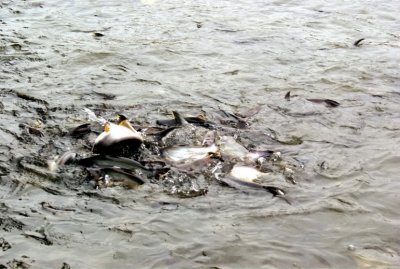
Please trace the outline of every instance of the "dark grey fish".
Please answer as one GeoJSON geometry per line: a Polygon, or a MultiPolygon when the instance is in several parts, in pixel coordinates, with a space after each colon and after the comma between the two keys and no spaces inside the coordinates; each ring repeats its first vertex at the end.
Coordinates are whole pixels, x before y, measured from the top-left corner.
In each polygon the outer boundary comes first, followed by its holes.
{"type": "Polygon", "coordinates": [[[156,124],[163,126],[175,126],[176,124],[176,123],[175,119],[161,119],[163,120],[158,120],[157,119],[156,124]]]}
{"type": "Polygon", "coordinates": [[[248,127],[248,123],[245,120],[234,114],[221,109],[220,111],[225,118],[221,119],[220,122],[220,123],[225,125],[229,125],[232,127],[240,129],[245,129],[248,127]]]}
{"type": "Polygon", "coordinates": [[[41,137],[44,137],[44,133],[40,130],[37,128],[30,126],[26,124],[20,124],[18,125],[22,128],[26,128],[25,129],[29,134],[41,137]]]}
{"type": "MultiPolygon", "coordinates": [[[[216,123],[209,121],[201,117],[185,117],[186,122],[187,122],[196,126],[200,126],[209,129],[216,129],[216,123]]],[[[177,123],[175,119],[165,119],[161,120],[157,120],[156,123],[157,124],[162,126],[175,127],[176,129],[177,123]]]]}
{"type": "Polygon", "coordinates": [[[112,180],[123,181],[128,181],[125,183],[132,184],[141,185],[149,182],[148,181],[148,180],[141,177],[133,173],[120,168],[116,168],[114,167],[112,168],[102,168],[101,170],[112,178],[112,180]]]}
{"type": "Polygon", "coordinates": [[[78,138],[90,133],[92,131],[91,129],[91,125],[90,123],[87,123],[83,124],[71,129],[67,134],[73,137],[78,138]]]}
{"type": "Polygon", "coordinates": [[[167,135],[174,130],[180,127],[178,126],[172,126],[174,127],[170,127],[166,129],[163,129],[163,130],[151,133],[149,133],[145,132],[146,135],[151,135],[155,136],[159,138],[161,138],[167,135]]]}
{"type": "Polygon", "coordinates": [[[170,131],[164,136],[159,138],[159,144],[164,147],[179,145],[200,145],[203,138],[209,130],[200,126],[196,126],[190,123],[177,111],[173,111],[175,123],[175,129],[170,131]]]}
{"type": "Polygon", "coordinates": [[[176,124],[176,125],[181,126],[190,124],[186,121],[186,120],[180,113],[176,111],[172,111],[172,113],[173,113],[176,124]]]}
{"type": "Polygon", "coordinates": [[[147,180],[138,176],[134,173],[120,168],[88,168],[89,178],[96,182],[96,187],[100,188],[114,186],[123,186],[127,188],[131,188],[134,189],[141,185],[142,185],[148,182],[147,180]]]}
{"type": "Polygon", "coordinates": [[[75,152],[67,151],[69,152],[66,152],[59,157],[56,163],[58,164],[56,165],[64,165],[72,163],[74,163],[76,159],[77,155],[75,152]]]}
{"type": "Polygon", "coordinates": [[[95,155],[90,157],[82,159],[76,161],[77,164],[86,167],[110,168],[118,168],[125,169],[131,171],[140,170],[144,174],[150,177],[154,176],[158,176],[160,173],[164,173],[169,170],[169,167],[164,166],[166,167],[149,168],[136,161],[132,159],[121,157],[115,157],[104,155],[95,155]]]}
{"type": "Polygon", "coordinates": [[[290,101],[290,91],[288,91],[285,96],[285,99],[288,101],[290,101]]]}
{"type": "Polygon", "coordinates": [[[114,167],[114,166],[126,169],[140,169],[146,171],[148,169],[138,162],[132,159],[121,157],[115,157],[104,155],[95,155],[85,158],[81,159],[77,161],[77,164],[80,165],[87,167],[91,167],[95,166],[103,168],[110,167],[114,167]]]}
{"type": "Polygon", "coordinates": [[[359,47],[362,45],[361,42],[366,39],[364,38],[362,38],[360,39],[356,41],[355,41],[353,45],[357,47],[359,47]]]}
{"type": "Polygon", "coordinates": [[[340,105],[341,104],[336,101],[329,99],[305,99],[307,100],[314,103],[323,103],[328,106],[331,107],[336,107],[340,105]]]}

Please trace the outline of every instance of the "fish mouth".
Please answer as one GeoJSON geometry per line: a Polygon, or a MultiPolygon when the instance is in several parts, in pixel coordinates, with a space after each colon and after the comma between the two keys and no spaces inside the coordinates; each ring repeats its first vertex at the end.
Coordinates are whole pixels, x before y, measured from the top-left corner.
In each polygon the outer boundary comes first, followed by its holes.
{"type": "Polygon", "coordinates": [[[143,142],[144,141],[138,138],[128,138],[122,140],[109,143],[98,143],[94,145],[93,149],[93,153],[98,154],[116,156],[130,156],[135,153],[139,150],[143,142]]]}

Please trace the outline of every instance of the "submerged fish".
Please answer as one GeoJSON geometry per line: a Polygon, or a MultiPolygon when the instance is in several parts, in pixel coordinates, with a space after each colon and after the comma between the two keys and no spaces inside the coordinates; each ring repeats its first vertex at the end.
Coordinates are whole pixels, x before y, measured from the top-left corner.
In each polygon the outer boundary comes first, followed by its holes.
{"type": "MultiPolygon", "coordinates": [[[[186,117],[183,119],[187,122],[196,126],[199,126],[204,127],[208,129],[216,129],[216,123],[209,121],[203,116],[198,116],[194,117],[190,116],[192,117],[186,117]]],[[[158,120],[155,122],[159,125],[168,126],[168,127],[177,126],[179,123],[179,119],[178,121],[174,118],[175,119],[170,119],[158,120]]]]}
{"type": "Polygon", "coordinates": [[[84,158],[76,161],[77,164],[86,167],[109,168],[119,168],[123,169],[127,171],[136,171],[149,177],[157,177],[161,174],[166,173],[170,168],[161,162],[157,164],[153,164],[148,167],[148,164],[145,166],[138,162],[132,159],[121,157],[115,157],[103,155],[95,155],[90,157],[84,158]]]}
{"type": "Polygon", "coordinates": [[[258,151],[252,152],[247,149],[236,141],[233,137],[229,136],[222,136],[219,141],[218,146],[219,144],[220,151],[222,158],[227,160],[232,159],[248,162],[256,162],[260,158],[264,157],[268,157],[275,152],[271,151],[258,151]]]}
{"type": "Polygon", "coordinates": [[[190,123],[181,115],[178,112],[174,111],[173,112],[175,124],[174,129],[166,133],[160,140],[160,144],[165,147],[168,147],[178,145],[200,145],[203,138],[209,130],[205,128],[200,126],[196,126],[190,123]]]}
{"type": "Polygon", "coordinates": [[[314,103],[322,103],[329,107],[336,107],[340,105],[341,104],[337,102],[337,101],[329,99],[321,99],[314,98],[310,99],[305,99],[307,100],[314,103]]]}
{"type": "Polygon", "coordinates": [[[105,187],[111,183],[114,185],[122,185],[128,188],[135,188],[138,186],[148,182],[148,180],[137,175],[131,172],[117,167],[107,168],[90,169],[91,175],[98,181],[103,179],[105,187]]]}
{"type": "Polygon", "coordinates": [[[218,153],[218,148],[215,144],[207,147],[195,146],[173,146],[162,149],[161,153],[164,158],[168,161],[175,163],[181,163],[179,164],[189,163],[210,157],[210,155],[218,153]]]}
{"type": "Polygon", "coordinates": [[[370,245],[372,246],[368,246],[356,248],[353,245],[352,247],[350,255],[356,262],[359,268],[367,268],[380,269],[393,268],[397,268],[400,262],[399,253],[395,250],[389,247],[385,246],[376,246],[370,245]]]}

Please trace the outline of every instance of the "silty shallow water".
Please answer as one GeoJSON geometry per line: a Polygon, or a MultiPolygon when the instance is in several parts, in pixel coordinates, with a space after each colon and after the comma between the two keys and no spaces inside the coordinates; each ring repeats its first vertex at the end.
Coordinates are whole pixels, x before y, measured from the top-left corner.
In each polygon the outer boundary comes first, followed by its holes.
{"type": "Polygon", "coordinates": [[[357,1],[338,3],[312,0],[299,3],[283,1],[207,1],[52,1],[1,1],[0,6],[1,129],[1,237],[11,245],[11,250],[2,244],[0,263],[12,268],[12,262],[24,262],[34,268],[61,268],[64,262],[75,268],[163,268],[167,267],[192,268],[366,268],[393,268],[399,265],[398,177],[400,112],[399,75],[400,38],[397,14],[400,4],[396,1],[357,1]],[[190,115],[200,114],[202,110],[213,113],[219,110],[236,111],[261,106],[261,111],[251,118],[249,129],[236,131],[243,144],[281,151],[283,156],[298,159],[306,166],[297,176],[298,185],[287,185],[292,206],[265,193],[239,191],[210,182],[206,196],[184,199],[167,194],[159,184],[147,184],[136,190],[127,190],[120,187],[95,190],[78,173],[53,175],[44,169],[42,174],[29,170],[29,160],[40,155],[46,160],[67,150],[86,151],[83,142],[61,136],[71,127],[88,121],[82,108],[89,107],[109,119],[120,110],[136,121],[150,124],[174,110],[190,115]],[[309,102],[305,98],[329,98],[341,103],[336,109],[309,102]],[[28,135],[20,124],[33,124],[37,122],[45,136],[28,135]],[[274,133],[281,142],[301,138],[302,144],[290,145],[270,139],[274,133]],[[360,38],[365,38],[358,48],[352,44],[360,38]],[[292,96],[290,102],[283,98],[289,90],[292,96]]]}

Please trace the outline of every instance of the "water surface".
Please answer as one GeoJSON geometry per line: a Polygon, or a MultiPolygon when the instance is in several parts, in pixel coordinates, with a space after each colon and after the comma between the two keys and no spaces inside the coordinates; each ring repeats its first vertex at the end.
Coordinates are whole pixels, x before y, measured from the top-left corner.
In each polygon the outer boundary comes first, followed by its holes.
{"type": "Polygon", "coordinates": [[[338,3],[326,1],[199,1],[52,1],[1,1],[0,6],[0,102],[0,149],[1,195],[0,214],[1,237],[12,246],[0,251],[0,263],[12,268],[18,261],[35,268],[61,268],[65,262],[73,268],[338,268],[397,268],[400,263],[399,219],[398,215],[400,102],[399,82],[400,42],[398,13],[399,1],[355,1],[338,3]],[[207,195],[185,199],[168,194],[160,184],[147,184],[134,191],[118,187],[96,190],[78,173],[63,172],[52,176],[44,167],[42,173],[28,169],[34,160],[47,160],[68,150],[89,152],[82,141],[63,136],[70,128],[88,121],[83,109],[87,106],[109,120],[121,111],[139,123],[154,124],[156,119],[168,117],[173,109],[188,115],[198,115],[204,111],[213,118],[221,109],[233,112],[244,110],[261,106],[260,111],[249,119],[249,129],[234,131],[244,145],[281,151],[283,156],[304,163],[304,168],[296,174],[297,185],[286,184],[291,205],[266,193],[240,191],[209,182],[207,195]],[[307,101],[307,98],[327,98],[339,102],[340,106],[334,108],[307,101]],[[45,136],[29,135],[22,124],[37,125],[45,136]],[[294,138],[300,138],[301,144],[281,143],[294,138]],[[289,90],[292,96],[289,102],[284,97],[289,90]],[[37,232],[39,237],[29,236],[29,232],[37,232]],[[273,133],[281,142],[270,138],[273,133]],[[361,38],[360,46],[352,45],[361,38]]]}

